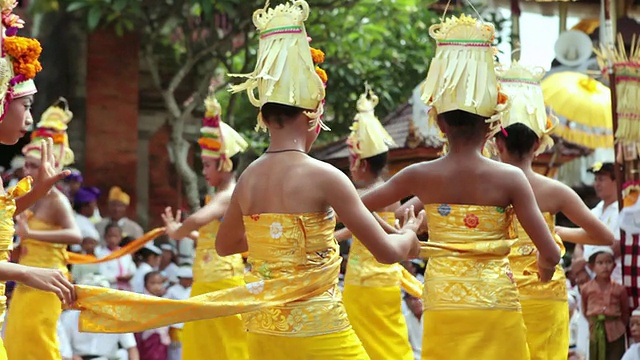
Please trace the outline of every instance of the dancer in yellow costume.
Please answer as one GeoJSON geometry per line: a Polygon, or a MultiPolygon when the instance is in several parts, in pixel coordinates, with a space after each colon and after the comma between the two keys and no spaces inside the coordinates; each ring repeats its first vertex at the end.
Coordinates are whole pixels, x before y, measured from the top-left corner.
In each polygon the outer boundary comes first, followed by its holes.
{"type": "Polygon", "coordinates": [[[404,226],[397,234],[387,235],[359,199],[357,192],[347,177],[337,169],[306,155],[320,130],[325,91],[322,78],[316,71],[304,26],[309,13],[308,3],[299,0],[254,12],[253,20],[261,34],[257,66],[253,73],[245,75],[247,82],[234,87],[234,91],[248,91],[253,104],[260,107],[259,126],[269,130],[270,145],[266,152],[246,169],[239,180],[216,238],[216,250],[221,257],[248,251],[252,269],[246,286],[216,291],[182,301],[174,301],[121,292],[116,290],[79,286],[76,307],[81,310],[80,327],[82,331],[125,331],[199,319],[242,313],[248,330],[249,358],[255,359],[370,359],[350,326],[337,286],[340,262],[338,245],[333,235],[335,224],[334,210],[345,224],[363,243],[381,263],[395,263],[418,253],[419,245],[415,231],[422,220],[422,214],[417,219],[409,211],[404,226]]]}
{"type": "MultiPolygon", "coordinates": [[[[202,150],[203,174],[209,185],[215,187],[216,193],[203,208],[191,215],[181,225],[179,212],[174,218],[171,208],[167,208],[163,217],[169,236],[174,239],[182,239],[191,235],[197,242],[193,271],[194,280],[191,293],[192,297],[219,290],[244,285],[244,262],[240,254],[223,257],[219,256],[215,249],[215,237],[236,185],[235,171],[238,161],[235,157],[246,149],[248,144],[235,130],[221,120],[221,107],[212,92],[205,101],[205,115],[199,143],[202,150]]],[[[181,335],[183,360],[198,359],[248,359],[246,332],[240,314],[228,317],[186,323],[181,335]]]]}
{"type": "Polygon", "coordinates": [[[425,205],[429,237],[421,255],[429,258],[425,275],[422,359],[529,359],[524,322],[513,277],[507,257],[515,238],[512,223],[513,213],[517,214],[539,252],[538,267],[543,281],[549,281],[560,258],[560,252],[537,206],[530,186],[521,171],[486,158],[481,152],[486,141],[500,130],[500,120],[509,100],[498,88],[492,43],[495,29],[493,25],[462,15],[431,26],[429,33],[438,43],[422,92],[422,99],[431,107],[431,115],[437,115],[437,124],[448,139],[449,151],[443,158],[406,167],[380,187],[366,194],[362,199],[370,209],[377,209],[412,195],[425,205]]]}
{"type": "MultiPolygon", "coordinates": [[[[401,359],[413,360],[413,351],[408,339],[408,332],[405,319],[402,313],[401,282],[403,273],[401,264],[380,264],[357,238],[353,238],[348,259],[343,296],[348,317],[358,337],[372,360],[401,359]]],[[[367,85],[366,92],[359,97],[357,104],[358,113],[355,118],[347,142],[351,157],[350,171],[352,179],[361,192],[365,192],[378,186],[384,182],[381,175],[386,166],[389,146],[394,144],[393,140],[376,117],[374,111],[379,99],[367,85]]],[[[377,214],[393,226],[395,222],[395,212],[399,206],[398,202],[377,212],[377,214]]]]}
{"type": "MultiPolygon", "coordinates": [[[[66,245],[81,242],[81,235],[75,223],[72,209],[67,197],[54,187],[50,192],[32,206],[30,215],[19,217],[16,232],[21,238],[19,263],[25,265],[58,270],[68,274],[66,245]]],[[[7,325],[5,335],[7,353],[10,359],[38,360],[57,359],[61,358],[57,336],[57,322],[62,310],[62,304],[54,294],[19,285],[15,290],[7,316],[7,325]]],[[[66,107],[66,102],[62,99],[43,113],[41,120],[32,134],[32,141],[23,148],[26,175],[37,177],[42,161],[42,153],[40,145],[43,139],[51,138],[54,144],[53,149],[57,169],[71,164],[73,160],[73,153],[69,147],[66,129],[72,115],[66,107]]]]}
{"type": "MultiPolygon", "coordinates": [[[[557,228],[557,232],[563,235],[562,240],[583,244],[600,245],[612,245],[614,238],[610,230],[592,214],[577,194],[569,187],[560,182],[538,174],[532,170],[533,158],[553,146],[553,141],[549,135],[555,125],[546,112],[540,81],[544,74],[544,69],[526,67],[515,61],[510,67],[499,72],[499,79],[502,89],[511,100],[511,104],[503,119],[506,135],[500,132],[496,136],[496,144],[502,161],[520,168],[524,172],[532,187],[539,207],[551,232],[555,233],[555,216],[560,211],[582,229],[557,228]]],[[[569,345],[569,315],[566,284],[566,279],[562,267],[558,265],[551,281],[546,283],[540,283],[535,266],[537,253],[531,240],[520,224],[517,224],[518,238],[509,256],[514,278],[518,286],[524,319],[527,330],[527,339],[532,359],[541,360],[555,360],[566,359],[569,345]]],[[[556,236],[556,242],[564,253],[564,247],[560,238],[556,236]]]]}

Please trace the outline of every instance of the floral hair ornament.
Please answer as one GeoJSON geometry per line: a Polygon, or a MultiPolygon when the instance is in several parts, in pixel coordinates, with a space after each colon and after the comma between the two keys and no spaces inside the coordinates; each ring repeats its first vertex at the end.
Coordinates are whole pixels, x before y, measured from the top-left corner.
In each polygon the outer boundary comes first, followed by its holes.
{"type": "Polygon", "coordinates": [[[511,100],[510,106],[503,116],[502,124],[505,128],[513,124],[520,123],[528,127],[537,135],[540,140],[540,145],[534,155],[538,155],[552,147],[554,142],[550,135],[558,122],[557,118],[551,114],[547,114],[540,82],[545,73],[544,69],[540,67],[527,67],[514,60],[509,68],[499,69],[498,73],[500,85],[502,90],[511,100]]]}
{"type": "Polygon", "coordinates": [[[0,61],[0,122],[4,117],[9,104],[13,99],[35,94],[37,91],[33,79],[42,68],[38,59],[42,50],[40,44],[37,40],[28,38],[15,36],[18,30],[24,26],[24,21],[15,14],[13,14],[13,10],[17,5],[17,0],[0,0],[0,14],[2,22],[2,28],[0,32],[1,52],[0,61]]]}
{"type": "MultiPolygon", "coordinates": [[[[310,119],[311,129],[315,129],[318,123],[324,129],[328,129],[322,122],[321,117],[324,111],[323,102],[325,95],[325,86],[322,78],[317,74],[304,24],[309,14],[309,6],[305,0],[294,0],[270,9],[268,0],[265,8],[254,11],[253,22],[260,34],[257,64],[253,72],[248,74],[229,74],[233,77],[239,77],[248,79],[244,83],[231,86],[231,92],[235,93],[243,91],[247,92],[249,99],[253,105],[260,108],[267,103],[276,103],[305,109],[304,114],[310,119]],[[256,89],[258,93],[256,98],[256,89]]],[[[259,112],[256,130],[261,129],[266,130],[266,123],[259,112]]]]}
{"type": "Polygon", "coordinates": [[[58,167],[68,166],[74,162],[74,154],[70,147],[67,133],[68,123],[73,119],[73,114],[69,109],[67,99],[60,98],[42,114],[41,119],[36,126],[36,128],[32,133],[30,143],[24,146],[22,151],[25,156],[31,156],[37,158],[41,158],[41,144],[43,139],[52,138],[54,145],[54,154],[56,161],[58,167]]]}
{"type": "Polygon", "coordinates": [[[246,150],[248,144],[241,135],[236,132],[232,127],[220,120],[221,111],[221,107],[212,90],[204,101],[205,107],[205,115],[203,119],[203,125],[201,128],[201,136],[198,141],[202,151],[201,156],[219,160],[218,170],[226,172],[232,171],[233,165],[231,158],[235,155],[246,150]]]}
{"type": "Polygon", "coordinates": [[[432,106],[429,117],[434,121],[437,114],[457,110],[461,110],[485,117],[490,125],[490,132],[487,136],[492,136],[501,129],[501,116],[508,106],[508,97],[500,91],[495,70],[495,51],[492,45],[495,34],[495,28],[493,24],[484,22],[463,14],[459,17],[452,16],[438,24],[432,25],[429,30],[430,36],[437,41],[436,53],[431,62],[426,80],[423,84],[421,98],[427,105],[432,106]]]}
{"type": "Polygon", "coordinates": [[[358,114],[356,115],[350,128],[351,132],[346,142],[351,156],[355,161],[353,166],[358,167],[362,159],[369,158],[389,151],[389,146],[394,146],[395,142],[377,118],[374,111],[379,101],[379,99],[367,83],[365,83],[365,92],[361,94],[356,104],[358,114]]]}

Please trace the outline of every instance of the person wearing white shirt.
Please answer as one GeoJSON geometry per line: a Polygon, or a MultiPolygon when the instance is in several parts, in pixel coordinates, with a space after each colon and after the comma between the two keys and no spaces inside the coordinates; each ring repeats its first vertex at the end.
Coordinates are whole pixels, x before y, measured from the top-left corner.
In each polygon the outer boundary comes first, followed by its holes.
{"type": "Polygon", "coordinates": [[[156,246],[152,244],[148,244],[139,251],[142,258],[142,262],[139,265],[131,281],[133,291],[141,294],[145,292],[145,286],[144,279],[146,274],[159,268],[162,251],[156,246]]]}
{"type": "MultiPolygon", "coordinates": [[[[595,163],[588,171],[595,175],[594,187],[597,197],[602,200],[590,211],[597,217],[613,232],[615,240],[612,246],[616,259],[616,265],[610,277],[616,282],[622,284],[622,267],[620,251],[620,232],[618,216],[619,212],[617,189],[614,164],[609,161],[604,163],[595,163]]],[[[575,255],[578,256],[592,252],[593,245],[576,245],[575,255]]],[[[586,269],[592,277],[594,276],[590,269],[586,269]]]]}
{"type": "MultiPolygon", "coordinates": [[[[90,227],[80,227],[80,231],[83,239],[82,241],[81,248],[83,254],[96,256],[96,252],[99,241],[99,235],[92,223],[90,227]]],[[[72,266],[71,270],[72,278],[77,280],[89,275],[100,274],[100,268],[99,264],[77,264],[72,266]]]]}
{"type": "MultiPolygon", "coordinates": [[[[113,260],[105,262],[99,264],[99,273],[105,277],[110,283],[112,288],[122,290],[131,290],[131,284],[130,282],[136,271],[136,267],[131,255],[127,254],[113,260]]],[[[106,229],[105,238],[105,246],[96,249],[96,258],[103,258],[120,248],[120,243],[122,239],[122,230],[115,224],[109,224],[106,229]]]]}
{"type": "Polygon", "coordinates": [[[412,347],[415,360],[421,360],[423,327],[422,314],[422,303],[421,299],[415,297],[405,292],[403,306],[402,306],[407,325],[409,341],[412,347]]]}
{"type": "MultiPolygon", "coordinates": [[[[60,352],[63,359],[68,360],[80,360],[84,359],[101,360],[140,360],[133,333],[120,334],[90,333],[80,332],[78,326],[80,312],[75,310],[67,310],[62,313],[59,323],[58,333],[61,344],[60,352]]],[[[108,280],[98,275],[91,277],[86,277],[82,282],[83,285],[109,287],[108,280]]]]}
{"type": "Polygon", "coordinates": [[[178,282],[177,272],[179,267],[173,260],[176,254],[175,248],[172,244],[166,243],[159,246],[162,251],[162,255],[160,263],[160,270],[167,279],[169,284],[174,284],[178,282]]]}
{"type": "MultiPolygon", "coordinates": [[[[193,281],[193,273],[191,267],[182,266],[177,269],[177,275],[178,283],[168,288],[168,289],[164,296],[166,298],[174,300],[186,300],[190,298],[191,288],[193,281]]],[[[181,336],[183,325],[183,323],[171,325],[169,330],[171,339],[172,341],[168,353],[168,360],[181,360],[182,349],[181,336]]]]}
{"type": "MultiPolygon", "coordinates": [[[[78,189],[73,198],[73,204],[75,219],[78,226],[81,232],[90,232],[95,239],[100,239],[100,234],[96,238],[93,234],[93,230],[97,231],[95,224],[91,219],[97,207],[97,200],[100,194],[99,189],[92,187],[85,187],[78,189]]],[[[72,251],[77,252],[82,250],[78,247],[71,246],[72,251]]]]}
{"type": "Polygon", "coordinates": [[[630,335],[634,342],[627,350],[621,360],[640,360],[640,309],[635,309],[632,313],[630,320],[630,335]]]}

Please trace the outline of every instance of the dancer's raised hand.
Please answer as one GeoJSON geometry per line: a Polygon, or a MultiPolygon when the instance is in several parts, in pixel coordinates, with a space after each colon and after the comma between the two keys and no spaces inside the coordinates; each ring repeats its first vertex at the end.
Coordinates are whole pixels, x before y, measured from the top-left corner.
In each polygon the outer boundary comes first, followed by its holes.
{"type": "Polygon", "coordinates": [[[61,171],[56,163],[56,160],[54,154],[54,144],[52,138],[47,138],[41,142],[41,160],[38,172],[33,184],[34,189],[39,188],[42,192],[46,193],[59,181],[70,175],[71,171],[67,170],[61,171]]]}
{"type": "Polygon", "coordinates": [[[181,224],[181,217],[182,215],[181,210],[177,210],[175,216],[174,215],[171,207],[166,207],[164,213],[160,214],[165,225],[166,230],[165,231],[168,236],[175,239],[176,231],[180,228],[181,224]]]}

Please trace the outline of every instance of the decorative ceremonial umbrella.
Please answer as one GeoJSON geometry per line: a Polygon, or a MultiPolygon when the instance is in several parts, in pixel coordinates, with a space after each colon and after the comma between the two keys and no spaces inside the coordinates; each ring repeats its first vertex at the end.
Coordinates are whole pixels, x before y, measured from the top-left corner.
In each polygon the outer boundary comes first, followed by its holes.
{"type": "Polygon", "coordinates": [[[603,147],[613,147],[612,117],[610,92],[609,88],[585,74],[574,72],[561,72],[550,75],[541,82],[545,103],[550,111],[558,117],[559,123],[554,133],[571,142],[593,149],[603,147]]]}

